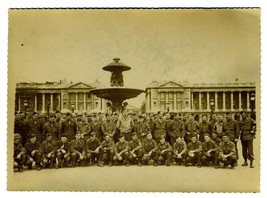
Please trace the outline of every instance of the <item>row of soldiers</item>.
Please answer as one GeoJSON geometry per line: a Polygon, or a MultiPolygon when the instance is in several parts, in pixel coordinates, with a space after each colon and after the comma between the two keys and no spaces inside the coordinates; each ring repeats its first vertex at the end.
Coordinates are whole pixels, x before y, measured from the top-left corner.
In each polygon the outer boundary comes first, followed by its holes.
{"type": "Polygon", "coordinates": [[[191,143],[192,137],[196,137],[201,143],[205,141],[204,135],[207,134],[214,139],[218,147],[219,143],[218,141],[222,139],[223,135],[226,135],[230,141],[234,143],[235,147],[235,153],[238,159],[237,143],[240,137],[241,139],[244,162],[244,166],[248,165],[247,160],[248,158],[251,162],[251,167],[253,167],[252,163],[254,158],[253,153],[253,140],[255,137],[256,128],[255,127],[255,121],[247,117],[246,112],[242,112],[242,119],[238,120],[233,120],[230,112],[227,112],[225,121],[222,115],[218,115],[214,114],[210,122],[207,121],[207,116],[203,114],[201,123],[196,122],[193,114],[189,114],[188,120],[186,117],[180,118],[177,113],[172,120],[169,114],[164,115],[160,112],[157,114],[145,116],[139,116],[138,119],[126,111],[124,111],[121,116],[114,114],[112,116],[108,115],[104,117],[96,115],[89,115],[85,117],[82,115],[73,116],[73,114],[68,113],[65,119],[62,119],[59,112],[50,115],[49,119],[46,123],[38,117],[38,113],[33,113],[32,118],[26,120],[24,114],[19,114],[15,121],[15,133],[20,134],[22,145],[25,145],[29,140],[31,135],[35,134],[36,141],[40,143],[47,140],[46,139],[47,134],[51,135],[51,139],[55,141],[60,140],[65,138],[70,141],[75,140],[77,133],[85,143],[90,138],[90,134],[94,133],[97,139],[101,142],[108,136],[115,143],[119,142],[119,137],[122,135],[127,142],[132,141],[132,134],[136,133],[137,138],[142,142],[146,139],[148,134],[151,134],[154,141],[158,144],[164,136],[165,141],[170,143],[170,146],[174,146],[178,137],[184,140],[187,146],[191,143]]]}

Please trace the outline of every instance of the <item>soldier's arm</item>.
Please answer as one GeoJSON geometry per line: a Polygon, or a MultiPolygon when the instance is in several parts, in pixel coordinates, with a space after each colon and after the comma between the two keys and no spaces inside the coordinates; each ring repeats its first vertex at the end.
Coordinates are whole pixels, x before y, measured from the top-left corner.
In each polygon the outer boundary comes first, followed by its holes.
{"type": "Polygon", "coordinates": [[[187,146],[185,142],[184,141],[183,146],[184,148],[180,154],[182,155],[183,154],[187,151],[187,146]]]}
{"type": "Polygon", "coordinates": [[[150,151],[155,152],[156,152],[158,148],[156,141],[154,139],[153,144],[154,148],[150,151]]]}
{"type": "Polygon", "coordinates": [[[240,133],[240,126],[236,121],[235,124],[235,131],[236,129],[235,133],[236,131],[235,135],[235,139],[239,139],[240,133]]]}
{"type": "Polygon", "coordinates": [[[167,146],[168,144],[166,151],[172,151],[172,147],[168,142],[167,146]]]}

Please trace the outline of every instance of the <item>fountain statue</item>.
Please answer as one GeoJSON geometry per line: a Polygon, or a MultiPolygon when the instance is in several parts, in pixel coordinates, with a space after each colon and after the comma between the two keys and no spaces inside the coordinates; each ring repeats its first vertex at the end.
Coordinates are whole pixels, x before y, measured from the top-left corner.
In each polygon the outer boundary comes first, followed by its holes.
{"type": "Polygon", "coordinates": [[[91,90],[90,92],[100,98],[104,99],[109,100],[108,104],[111,105],[112,109],[113,112],[117,112],[120,113],[123,109],[124,108],[126,103],[124,101],[127,99],[134,98],[136,97],[144,91],[139,89],[129,88],[124,88],[124,83],[122,71],[127,71],[131,69],[132,68],[128,66],[122,63],[121,63],[119,58],[113,58],[114,62],[109,64],[108,65],[103,67],[103,70],[111,72],[110,83],[111,88],[99,88],[91,90]]]}

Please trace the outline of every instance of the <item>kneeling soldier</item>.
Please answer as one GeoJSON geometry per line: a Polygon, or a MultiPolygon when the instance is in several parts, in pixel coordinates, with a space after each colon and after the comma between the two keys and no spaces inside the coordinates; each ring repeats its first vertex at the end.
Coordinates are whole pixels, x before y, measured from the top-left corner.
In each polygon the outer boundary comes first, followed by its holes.
{"type": "Polygon", "coordinates": [[[14,156],[13,154],[14,160],[14,168],[17,168],[19,172],[23,172],[23,164],[25,163],[26,157],[25,152],[25,148],[22,146],[21,141],[21,135],[19,133],[15,133],[14,136],[14,156]]]}
{"type": "Polygon", "coordinates": [[[161,166],[162,165],[166,162],[166,165],[169,166],[170,166],[170,161],[172,148],[170,144],[168,143],[170,142],[166,142],[164,135],[163,137],[162,135],[158,144],[158,162],[161,166]]]}
{"type": "Polygon", "coordinates": [[[137,133],[133,132],[135,133],[132,133],[132,140],[129,141],[129,148],[130,154],[129,158],[132,164],[135,160],[138,160],[138,166],[141,166],[142,150],[142,144],[140,140],[138,138],[137,133]]]}
{"type": "Polygon", "coordinates": [[[109,137],[111,136],[107,135],[106,134],[105,139],[100,146],[100,153],[99,164],[97,164],[101,167],[103,167],[105,162],[109,163],[109,166],[112,166],[113,164],[112,162],[114,154],[114,141],[109,137]]]}
{"type": "Polygon", "coordinates": [[[76,166],[79,162],[80,163],[84,162],[85,154],[85,144],[83,140],[81,138],[81,134],[77,133],[75,136],[76,139],[72,140],[71,143],[71,162],[72,160],[71,166],[72,168],[76,166]]]}
{"type": "Polygon", "coordinates": [[[52,135],[51,133],[47,133],[46,136],[46,141],[45,139],[42,143],[43,155],[43,166],[47,167],[49,165],[50,168],[53,168],[54,162],[55,164],[56,152],[56,143],[53,139],[52,141],[52,135]]]}
{"type": "Polygon", "coordinates": [[[179,136],[177,137],[179,138],[177,138],[175,143],[174,143],[172,151],[173,151],[173,157],[177,164],[180,165],[183,161],[186,165],[187,151],[187,146],[185,141],[179,136]]]}
{"type": "Polygon", "coordinates": [[[209,166],[211,162],[214,163],[216,169],[217,163],[217,158],[218,156],[217,147],[216,143],[212,140],[211,139],[209,134],[205,134],[204,137],[204,142],[202,144],[202,164],[209,166]]]}
{"type": "Polygon", "coordinates": [[[219,146],[219,152],[218,161],[224,164],[224,168],[228,166],[229,165],[231,165],[231,168],[234,169],[234,166],[237,162],[237,157],[236,153],[235,144],[229,140],[228,136],[223,134],[222,141],[219,146]]]}
{"type": "Polygon", "coordinates": [[[97,133],[93,132],[90,134],[90,138],[86,141],[86,150],[87,164],[90,165],[94,163],[94,162],[98,162],[99,158],[99,154],[100,144],[101,144],[99,140],[96,138],[96,134],[97,133]]]}
{"type": "Polygon", "coordinates": [[[36,136],[33,134],[29,135],[30,141],[25,144],[25,147],[27,158],[26,164],[28,165],[28,169],[32,169],[33,162],[34,163],[35,163],[37,171],[40,171],[41,169],[40,165],[42,158],[42,151],[41,144],[38,142],[37,141],[36,136]]]}
{"type": "Polygon", "coordinates": [[[158,155],[157,150],[157,144],[155,140],[153,139],[152,138],[152,134],[150,133],[148,133],[146,139],[144,139],[143,144],[143,152],[142,163],[144,164],[148,164],[148,160],[153,159],[154,163],[154,166],[157,166],[158,155]]]}
{"type": "Polygon", "coordinates": [[[128,150],[129,148],[128,143],[129,142],[125,141],[125,137],[122,135],[120,135],[119,138],[119,142],[116,143],[115,148],[115,154],[113,158],[113,159],[117,164],[117,161],[124,162],[124,163],[128,168],[129,164],[129,154],[128,150]]]}
{"type": "Polygon", "coordinates": [[[62,162],[66,165],[70,162],[70,158],[71,146],[70,142],[68,141],[66,136],[62,136],[61,139],[56,142],[57,148],[56,157],[57,163],[56,168],[60,168],[62,166],[62,162]]]}
{"type": "Polygon", "coordinates": [[[201,163],[200,159],[201,161],[202,149],[202,145],[200,141],[198,141],[196,136],[192,136],[194,137],[191,137],[191,141],[188,145],[187,147],[188,151],[188,155],[187,157],[185,166],[189,166],[188,165],[187,163],[191,163],[193,165],[198,164],[196,165],[200,168],[201,167],[201,163]]]}

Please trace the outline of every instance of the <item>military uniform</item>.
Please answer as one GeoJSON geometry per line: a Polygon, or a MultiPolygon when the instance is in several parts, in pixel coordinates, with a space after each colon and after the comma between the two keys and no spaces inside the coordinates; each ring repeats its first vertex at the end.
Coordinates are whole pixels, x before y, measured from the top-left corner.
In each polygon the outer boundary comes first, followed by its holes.
{"type": "Polygon", "coordinates": [[[43,159],[43,165],[46,166],[50,163],[50,168],[52,168],[55,163],[56,155],[56,142],[53,140],[44,140],[42,143],[43,159]]]}
{"type": "Polygon", "coordinates": [[[194,165],[197,163],[197,164],[200,168],[201,164],[202,149],[202,145],[200,141],[196,141],[195,143],[191,142],[188,144],[187,148],[188,154],[187,152],[186,166],[187,164],[188,163],[192,163],[190,164],[194,165]],[[194,151],[193,153],[191,152],[194,151]]]}
{"type": "Polygon", "coordinates": [[[85,148],[86,148],[86,152],[87,162],[90,164],[96,161],[98,161],[99,157],[99,152],[100,151],[96,152],[97,147],[98,149],[101,144],[100,142],[96,137],[94,140],[90,138],[86,141],[85,148]]]}
{"type": "Polygon", "coordinates": [[[67,137],[68,140],[71,141],[74,139],[75,139],[75,137],[77,130],[77,125],[75,120],[74,122],[71,118],[71,120],[66,120],[62,122],[61,131],[60,138],[62,134],[63,135],[66,137],[67,137]]]}
{"type": "Polygon", "coordinates": [[[134,130],[137,134],[138,138],[142,141],[145,139],[148,132],[151,132],[150,128],[148,123],[144,121],[142,122],[138,121],[134,129],[134,130]]]}
{"type": "Polygon", "coordinates": [[[182,142],[175,142],[172,148],[173,153],[173,157],[175,161],[179,164],[184,161],[184,163],[187,157],[187,146],[185,141],[183,140],[180,141],[182,142]],[[179,158],[178,155],[181,155],[179,158]]]}
{"type": "Polygon", "coordinates": [[[185,125],[185,141],[188,145],[191,141],[191,139],[192,137],[197,135],[198,134],[199,126],[197,122],[198,121],[190,120],[186,122],[185,125]]]}
{"type": "Polygon", "coordinates": [[[132,136],[132,130],[134,125],[133,120],[130,116],[127,115],[126,117],[123,116],[119,119],[117,123],[117,127],[120,131],[120,135],[123,135],[124,136],[126,141],[130,141],[132,136]]]}
{"type": "Polygon", "coordinates": [[[157,163],[158,158],[157,145],[156,141],[153,139],[150,140],[146,138],[142,143],[143,149],[143,153],[142,162],[143,164],[147,164],[149,159],[153,159],[154,161],[154,165],[158,164],[157,163]],[[151,155],[150,156],[148,155],[151,151],[151,155]]]}
{"type": "Polygon", "coordinates": [[[129,150],[130,154],[129,158],[132,163],[134,160],[134,159],[138,158],[138,162],[140,166],[141,165],[142,151],[142,144],[140,140],[140,139],[133,140],[133,139],[129,141],[129,150]]]}
{"type": "Polygon", "coordinates": [[[91,126],[91,132],[95,132],[96,134],[97,139],[101,142],[103,139],[103,134],[101,128],[101,123],[99,121],[95,122],[97,121],[93,121],[90,126],[91,126]]]}
{"type": "Polygon", "coordinates": [[[215,132],[219,138],[222,138],[223,132],[223,126],[224,122],[222,121],[218,121],[214,124],[213,131],[214,132],[215,132]]]}
{"type": "Polygon", "coordinates": [[[102,164],[102,161],[109,163],[110,167],[112,164],[112,162],[114,154],[114,142],[111,138],[109,141],[104,140],[101,144],[100,147],[100,154],[99,163],[102,164]]]}
{"type": "Polygon", "coordinates": [[[37,142],[33,143],[29,141],[29,142],[26,143],[25,147],[27,158],[26,164],[27,164],[29,169],[33,168],[32,167],[32,161],[29,159],[33,159],[34,160],[36,164],[37,170],[40,170],[40,165],[42,158],[42,148],[40,143],[36,141],[37,142]],[[34,153],[32,152],[35,151],[34,153]]]}
{"type": "Polygon", "coordinates": [[[113,159],[116,163],[119,159],[119,161],[123,161],[124,159],[124,162],[128,167],[129,163],[129,154],[128,149],[129,151],[129,146],[128,141],[120,142],[120,141],[116,143],[115,146],[115,154],[113,158],[113,159]],[[121,154],[122,160],[120,160],[118,156],[117,156],[120,152],[121,154]]]}
{"type": "Polygon", "coordinates": [[[166,141],[162,144],[160,141],[158,144],[158,164],[163,164],[165,161],[167,166],[170,166],[171,153],[172,149],[171,144],[170,146],[169,142],[166,141]]]}
{"type": "Polygon", "coordinates": [[[178,120],[172,120],[170,124],[169,136],[170,138],[170,143],[172,146],[175,142],[177,138],[178,137],[179,137],[183,138],[185,134],[184,133],[184,123],[182,121],[178,120]]]}
{"type": "Polygon", "coordinates": [[[14,133],[17,133],[21,135],[22,146],[23,144],[24,146],[27,142],[28,138],[28,134],[29,128],[28,121],[24,118],[20,118],[16,120],[15,119],[14,129],[14,133]]]}
{"type": "Polygon", "coordinates": [[[167,134],[166,127],[166,121],[163,119],[158,118],[158,119],[155,120],[154,125],[153,133],[153,137],[156,142],[160,142],[159,141],[161,137],[162,136],[166,137],[166,132],[167,134]]]}
{"type": "Polygon", "coordinates": [[[77,124],[77,132],[81,134],[85,142],[89,137],[89,134],[91,130],[91,128],[89,124],[90,123],[88,123],[85,121],[79,121],[77,124]]]}
{"type": "Polygon", "coordinates": [[[206,121],[204,122],[203,120],[199,125],[199,131],[198,129],[199,135],[199,140],[200,142],[204,142],[204,134],[209,134],[211,137],[212,131],[212,127],[211,123],[210,123],[206,121]]]}
{"type": "MultiPolygon", "coordinates": [[[[26,152],[24,147],[23,146],[20,142],[15,142],[14,140],[14,146],[14,150],[13,154],[14,164],[16,164],[16,168],[18,168],[18,171],[21,172],[23,171],[23,167],[22,167],[25,162],[26,158],[25,152],[26,152]]],[[[17,133],[15,134],[14,135],[14,139],[15,140],[16,139],[20,140],[21,138],[21,136],[17,133]]]]}
{"type": "Polygon", "coordinates": [[[76,166],[78,162],[83,162],[83,161],[85,157],[85,142],[81,139],[77,140],[79,139],[75,139],[71,141],[71,155],[72,167],[76,166]]]}
{"type": "Polygon", "coordinates": [[[224,166],[226,166],[230,164],[233,168],[234,166],[234,165],[237,161],[237,157],[235,148],[235,144],[229,140],[226,142],[222,142],[220,143],[218,151],[219,151],[218,162],[224,163],[224,166]],[[229,154],[231,155],[224,159],[223,160],[223,155],[227,155],[229,154]]]}
{"type": "Polygon", "coordinates": [[[108,135],[113,139],[114,136],[116,132],[116,125],[113,121],[107,122],[106,121],[102,123],[101,128],[102,132],[104,136],[108,135]]]}
{"type": "Polygon", "coordinates": [[[52,135],[52,139],[54,140],[58,140],[59,138],[59,130],[60,132],[59,124],[58,124],[55,122],[48,122],[44,124],[43,131],[43,137],[45,137],[47,133],[51,133],[52,135]]]}
{"type": "Polygon", "coordinates": [[[62,162],[64,159],[64,164],[66,165],[70,162],[71,148],[71,143],[69,141],[63,142],[62,140],[58,140],[56,143],[56,157],[58,161],[58,168],[62,166],[62,162]]]}
{"type": "Polygon", "coordinates": [[[215,163],[213,164],[217,165],[218,151],[217,153],[218,147],[214,141],[212,140],[208,140],[210,141],[204,141],[202,144],[202,161],[201,159],[202,164],[208,165],[209,167],[210,162],[215,163]],[[209,154],[206,152],[210,151],[209,154]]]}
{"type": "Polygon", "coordinates": [[[28,122],[28,135],[27,140],[29,140],[29,135],[31,134],[35,134],[36,137],[38,142],[42,142],[43,140],[43,123],[38,119],[30,119],[28,122]]]}

